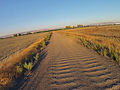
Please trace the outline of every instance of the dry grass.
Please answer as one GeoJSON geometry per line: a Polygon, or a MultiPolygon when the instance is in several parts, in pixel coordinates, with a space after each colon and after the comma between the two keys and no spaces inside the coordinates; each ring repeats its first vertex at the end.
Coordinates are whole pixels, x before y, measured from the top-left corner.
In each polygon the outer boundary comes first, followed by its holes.
{"type": "Polygon", "coordinates": [[[24,49],[19,52],[16,53],[6,60],[1,63],[0,66],[0,84],[2,84],[4,86],[9,83],[11,83],[12,79],[12,78],[15,74],[15,69],[16,65],[23,61],[23,59],[24,61],[26,57],[27,58],[32,52],[36,52],[36,50],[35,46],[37,45],[45,39],[43,38],[39,40],[31,45],[27,48],[24,49]]]}
{"type": "Polygon", "coordinates": [[[111,46],[116,47],[116,49],[120,50],[120,25],[116,25],[114,26],[105,26],[91,27],[86,27],[77,29],[65,30],[62,32],[68,33],[72,35],[74,35],[82,37],[88,40],[90,40],[98,43],[108,45],[106,46],[111,46]]]}
{"type": "Polygon", "coordinates": [[[95,50],[100,54],[104,56],[109,56],[113,59],[117,60],[119,64],[120,62],[120,25],[112,25],[110,26],[104,26],[88,27],[80,28],[68,30],[61,31],[59,32],[66,33],[68,35],[69,35],[79,38],[81,40],[81,44],[89,48],[93,48],[95,50]]]}
{"type": "MultiPolygon", "coordinates": [[[[3,60],[1,64],[0,65],[0,85],[4,87],[8,87],[6,85],[10,86],[9,85],[9,82],[10,84],[13,80],[14,79],[18,77],[18,75],[16,71],[17,65],[21,64],[19,63],[24,63],[26,59],[27,58],[31,57],[32,52],[33,53],[37,53],[39,51],[36,49],[36,45],[37,47],[41,42],[45,42],[46,38],[48,38],[48,35],[50,35],[50,34],[46,34],[44,37],[39,39],[28,47],[23,49],[22,50],[17,52],[11,56],[6,60],[3,60]]],[[[19,70],[21,69],[19,68],[18,68],[19,70]]]]}
{"type": "Polygon", "coordinates": [[[41,38],[46,34],[48,33],[39,33],[37,34],[33,34],[22,36],[10,38],[2,39],[0,39],[0,61],[8,57],[12,54],[15,53],[15,52],[27,47],[38,39],[41,38]]]}
{"type": "Polygon", "coordinates": [[[22,62],[22,60],[28,57],[32,52],[36,52],[36,48],[35,47],[41,43],[43,40],[44,42],[44,38],[43,38],[39,40],[34,43],[28,47],[24,49],[19,52],[18,52],[11,56],[6,60],[1,63],[0,66],[0,71],[6,71],[7,69],[7,72],[10,68],[10,72],[13,67],[14,69],[14,66],[18,64],[20,62],[22,62]]]}

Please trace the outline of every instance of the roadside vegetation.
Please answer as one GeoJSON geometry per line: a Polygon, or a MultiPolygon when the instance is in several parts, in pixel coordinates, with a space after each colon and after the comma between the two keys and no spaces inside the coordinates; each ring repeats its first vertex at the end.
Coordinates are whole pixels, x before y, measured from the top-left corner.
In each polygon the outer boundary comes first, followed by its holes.
{"type": "Polygon", "coordinates": [[[4,88],[8,88],[13,86],[14,84],[12,83],[15,83],[16,79],[26,74],[30,73],[34,65],[36,65],[40,58],[40,53],[45,47],[49,42],[50,39],[52,34],[50,31],[49,33],[42,38],[38,40],[29,46],[30,47],[25,48],[11,56],[11,57],[4,61],[0,64],[0,83],[1,89],[4,88]]]}
{"type": "Polygon", "coordinates": [[[79,39],[81,44],[82,45],[86,47],[94,50],[101,55],[107,57],[109,57],[114,60],[120,65],[120,25],[110,25],[108,26],[100,26],[84,27],[80,28],[61,31],[62,33],[66,33],[65,34],[79,39]]]}

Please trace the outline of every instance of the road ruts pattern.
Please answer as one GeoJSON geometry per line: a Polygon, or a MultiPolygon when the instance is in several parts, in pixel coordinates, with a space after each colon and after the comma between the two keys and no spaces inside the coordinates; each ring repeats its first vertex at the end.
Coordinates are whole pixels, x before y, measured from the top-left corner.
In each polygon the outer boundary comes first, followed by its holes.
{"type": "Polygon", "coordinates": [[[47,55],[40,64],[36,71],[34,72],[32,77],[30,78],[29,82],[26,83],[19,89],[24,90],[120,90],[120,71],[119,67],[112,62],[108,59],[98,55],[97,53],[92,50],[86,48],[82,46],[72,39],[71,39],[66,36],[60,34],[56,32],[54,32],[50,42],[51,42],[48,46],[46,50],[47,51],[47,55]]]}

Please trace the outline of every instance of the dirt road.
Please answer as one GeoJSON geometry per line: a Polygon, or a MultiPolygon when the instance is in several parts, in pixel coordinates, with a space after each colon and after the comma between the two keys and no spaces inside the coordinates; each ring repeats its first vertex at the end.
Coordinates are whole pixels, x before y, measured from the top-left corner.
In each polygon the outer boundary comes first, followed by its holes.
{"type": "Polygon", "coordinates": [[[81,45],[77,43],[74,39],[71,39],[66,36],[60,34],[56,32],[57,33],[53,33],[53,35],[50,41],[50,44],[47,46],[46,51],[46,56],[41,62],[37,69],[34,71],[29,80],[28,80],[21,86],[20,86],[19,90],[120,90],[120,70],[118,66],[110,60],[104,57],[100,56],[95,52],[94,51],[81,46],[81,45]]]}

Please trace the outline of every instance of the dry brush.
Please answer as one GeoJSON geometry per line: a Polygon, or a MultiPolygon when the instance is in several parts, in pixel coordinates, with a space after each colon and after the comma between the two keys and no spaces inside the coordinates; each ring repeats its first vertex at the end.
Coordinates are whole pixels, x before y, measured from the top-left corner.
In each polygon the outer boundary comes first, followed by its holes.
{"type": "Polygon", "coordinates": [[[49,34],[44,36],[43,38],[38,40],[29,46],[30,47],[25,48],[11,56],[11,57],[4,61],[0,64],[0,82],[1,88],[8,88],[15,80],[16,79],[22,75],[26,72],[30,72],[33,66],[33,65],[37,63],[37,60],[39,60],[39,56],[41,56],[39,54],[42,49],[45,48],[45,47],[48,43],[52,34],[53,33],[49,33],[49,34]]]}

